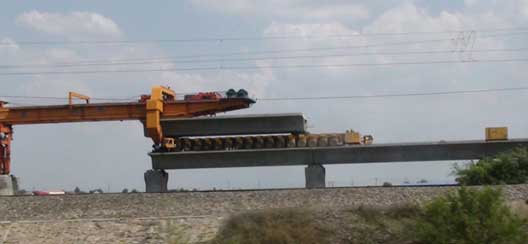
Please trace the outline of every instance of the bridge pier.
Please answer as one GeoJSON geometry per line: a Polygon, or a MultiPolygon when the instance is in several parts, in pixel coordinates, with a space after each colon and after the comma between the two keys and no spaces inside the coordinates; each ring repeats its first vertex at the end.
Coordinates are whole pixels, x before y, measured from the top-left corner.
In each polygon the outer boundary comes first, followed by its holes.
{"type": "Polygon", "coordinates": [[[168,190],[167,186],[168,182],[168,174],[167,172],[163,170],[151,169],[152,170],[148,170],[144,173],[144,177],[146,188],[146,192],[149,193],[156,193],[167,192],[168,190]]]}
{"type": "Polygon", "coordinates": [[[17,190],[17,184],[16,179],[14,176],[10,175],[0,175],[0,196],[11,196],[15,194],[17,190]]]}
{"type": "Polygon", "coordinates": [[[305,186],[310,189],[313,188],[325,188],[325,176],[326,172],[325,168],[321,165],[316,164],[314,165],[308,165],[305,169],[305,186]]]}

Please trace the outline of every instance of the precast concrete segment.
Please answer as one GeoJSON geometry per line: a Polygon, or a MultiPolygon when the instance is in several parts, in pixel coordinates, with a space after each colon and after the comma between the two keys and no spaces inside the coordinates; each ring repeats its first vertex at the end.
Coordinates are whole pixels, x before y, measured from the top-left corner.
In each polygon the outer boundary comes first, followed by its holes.
{"type": "Polygon", "coordinates": [[[203,117],[179,119],[167,119],[161,121],[161,126],[166,137],[201,136],[232,135],[271,134],[296,133],[306,133],[306,120],[302,114],[289,113],[285,114],[270,114],[248,115],[223,116],[211,117],[203,117]]]}
{"type": "Polygon", "coordinates": [[[180,169],[203,168],[242,167],[265,166],[278,166],[324,164],[341,164],[364,163],[395,162],[430,161],[453,160],[466,160],[479,159],[486,156],[491,156],[518,147],[528,147],[528,138],[524,139],[515,139],[504,141],[498,141],[488,142],[480,140],[464,141],[404,143],[357,145],[328,147],[264,149],[187,152],[150,153],[153,169],[180,169]]]}

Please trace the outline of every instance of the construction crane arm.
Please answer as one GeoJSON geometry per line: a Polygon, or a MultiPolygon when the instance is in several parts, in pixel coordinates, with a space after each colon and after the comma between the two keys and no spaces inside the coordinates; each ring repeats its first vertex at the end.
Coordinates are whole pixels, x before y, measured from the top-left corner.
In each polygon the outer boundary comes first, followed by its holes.
{"type": "MultiPolygon", "coordinates": [[[[66,105],[41,106],[5,107],[0,106],[0,124],[11,125],[43,124],[48,123],[92,122],[99,121],[147,120],[147,106],[145,102],[132,102],[128,103],[102,103],[82,104],[66,105]]],[[[252,100],[247,98],[224,98],[216,101],[212,100],[194,101],[167,101],[162,103],[163,108],[159,115],[160,119],[169,118],[191,117],[203,115],[211,115],[217,113],[246,108],[252,103],[252,100]]]]}
{"type": "Polygon", "coordinates": [[[70,92],[68,97],[69,103],[65,105],[9,107],[5,106],[5,102],[0,101],[0,174],[10,174],[10,148],[13,137],[13,125],[56,123],[87,122],[102,121],[139,120],[143,122],[148,136],[154,141],[154,146],[163,147],[164,139],[160,123],[160,119],[169,118],[194,117],[204,115],[211,115],[221,112],[247,108],[255,101],[247,97],[218,97],[214,99],[208,99],[176,100],[176,93],[168,88],[160,86],[152,87],[152,94],[144,95],[137,102],[103,103],[89,103],[90,98],[78,93],[70,92]],[[73,104],[73,98],[85,99],[87,104],[73,104]]]}

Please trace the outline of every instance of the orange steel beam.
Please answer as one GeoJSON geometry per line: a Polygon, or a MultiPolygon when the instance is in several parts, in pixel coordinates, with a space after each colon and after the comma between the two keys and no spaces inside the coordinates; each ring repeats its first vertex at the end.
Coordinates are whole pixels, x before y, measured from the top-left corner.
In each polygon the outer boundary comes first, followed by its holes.
{"type": "MultiPolygon", "coordinates": [[[[128,120],[146,120],[147,112],[146,104],[141,102],[133,102],[131,103],[99,103],[85,104],[65,105],[43,106],[35,106],[4,108],[0,107],[0,124],[9,125],[16,125],[56,123],[82,122],[128,120]]],[[[211,115],[220,112],[224,112],[239,109],[247,108],[254,101],[248,98],[225,98],[215,101],[211,100],[197,101],[177,101],[163,102],[163,111],[160,115],[160,118],[169,118],[190,117],[204,115],[211,115]]]]}
{"type": "Polygon", "coordinates": [[[143,121],[150,137],[151,137],[155,144],[160,144],[163,140],[159,121],[163,118],[173,118],[190,117],[215,114],[221,112],[247,108],[256,101],[246,97],[224,98],[213,100],[195,100],[189,101],[175,100],[175,93],[167,87],[154,87],[148,100],[141,100],[137,102],[121,103],[88,103],[88,97],[75,93],[69,93],[69,104],[65,105],[15,107],[5,107],[6,102],[0,101],[0,174],[6,175],[10,173],[10,149],[13,136],[12,126],[19,125],[54,123],[109,121],[138,120],[143,121]],[[87,100],[87,104],[73,104],[70,100],[75,97],[87,100]]]}

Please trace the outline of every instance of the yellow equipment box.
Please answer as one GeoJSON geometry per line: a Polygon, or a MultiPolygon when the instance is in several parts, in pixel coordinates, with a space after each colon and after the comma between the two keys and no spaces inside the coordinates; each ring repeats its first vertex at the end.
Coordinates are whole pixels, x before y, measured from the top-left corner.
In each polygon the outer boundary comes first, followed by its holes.
{"type": "Polygon", "coordinates": [[[361,144],[361,136],[359,133],[352,130],[347,130],[345,134],[344,140],[345,144],[361,144]]]}
{"type": "Polygon", "coordinates": [[[508,128],[506,127],[489,127],[491,128],[486,128],[485,132],[486,134],[486,141],[506,140],[508,139],[508,128]]]}

